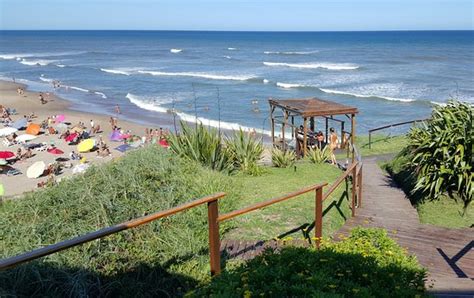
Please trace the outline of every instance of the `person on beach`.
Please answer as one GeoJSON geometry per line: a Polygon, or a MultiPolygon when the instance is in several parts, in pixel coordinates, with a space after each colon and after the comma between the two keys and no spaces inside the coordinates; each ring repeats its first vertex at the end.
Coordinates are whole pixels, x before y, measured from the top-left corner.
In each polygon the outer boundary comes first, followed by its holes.
{"type": "Polygon", "coordinates": [[[325,141],[324,140],[324,133],[323,135],[322,131],[318,131],[317,135],[316,136],[316,147],[320,149],[321,150],[323,150],[326,146],[327,145],[325,141]]]}
{"type": "Polygon", "coordinates": [[[118,104],[116,105],[115,106],[115,113],[117,114],[121,114],[120,108],[118,104]]]}
{"type": "Polygon", "coordinates": [[[40,92],[38,97],[39,99],[41,104],[46,104],[47,102],[44,98],[43,93],[40,92]]]}
{"type": "Polygon", "coordinates": [[[335,150],[338,148],[339,144],[338,137],[334,128],[331,127],[330,130],[329,148],[330,148],[331,163],[335,165],[337,165],[337,163],[335,155],[335,150]]]}

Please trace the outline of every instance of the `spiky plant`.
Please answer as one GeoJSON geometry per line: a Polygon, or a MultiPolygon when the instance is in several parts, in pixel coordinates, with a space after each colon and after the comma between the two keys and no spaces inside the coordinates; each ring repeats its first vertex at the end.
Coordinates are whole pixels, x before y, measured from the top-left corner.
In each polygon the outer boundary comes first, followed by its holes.
{"type": "Polygon", "coordinates": [[[318,148],[318,147],[310,149],[308,155],[309,160],[313,163],[320,164],[324,163],[330,159],[330,153],[327,145],[322,149],[318,148]]]}
{"type": "Polygon", "coordinates": [[[257,162],[260,160],[264,149],[263,144],[252,137],[248,135],[241,129],[233,135],[233,137],[227,139],[226,142],[227,150],[231,155],[233,162],[235,168],[245,173],[250,174],[259,174],[257,162]]]}
{"type": "Polygon", "coordinates": [[[272,162],[273,166],[281,168],[286,168],[291,166],[295,164],[296,159],[296,155],[294,151],[277,149],[278,148],[274,148],[272,151],[272,162]]]}

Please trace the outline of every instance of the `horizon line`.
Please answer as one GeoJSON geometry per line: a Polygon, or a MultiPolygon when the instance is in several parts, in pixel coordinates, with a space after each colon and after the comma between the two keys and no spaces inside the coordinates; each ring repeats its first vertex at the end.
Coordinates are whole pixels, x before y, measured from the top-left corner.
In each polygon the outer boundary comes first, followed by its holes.
{"type": "Polygon", "coordinates": [[[219,32],[242,33],[323,33],[352,32],[413,32],[456,31],[474,31],[474,28],[470,29],[393,29],[371,30],[208,30],[186,29],[0,29],[0,33],[2,31],[120,31],[153,32],[219,32]]]}

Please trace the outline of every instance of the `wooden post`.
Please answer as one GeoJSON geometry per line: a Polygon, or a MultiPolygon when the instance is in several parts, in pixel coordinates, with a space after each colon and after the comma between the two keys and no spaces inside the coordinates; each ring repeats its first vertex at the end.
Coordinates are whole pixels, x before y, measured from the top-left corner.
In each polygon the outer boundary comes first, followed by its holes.
{"type": "Polygon", "coordinates": [[[323,196],[322,187],[315,189],[315,230],[316,244],[317,248],[319,248],[322,235],[322,198],[323,196]]]}
{"type": "Polygon", "coordinates": [[[275,145],[275,132],[274,134],[275,127],[275,123],[274,118],[273,116],[274,108],[270,103],[270,108],[271,124],[271,133],[272,143],[274,147],[275,145]]]}
{"type": "Polygon", "coordinates": [[[307,153],[307,119],[305,116],[304,120],[304,124],[303,133],[304,134],[303,139],[303,157],[305,157],[307,153]]]}
{"type": "Polygon", "coordinates": [[[217,275],[221,273],[220,262],[220,247],[218,215],[218,202],[219,201],[215,200],[208,203],[208,216],[209,238],[209,244],[210,262],[211,276],[217,275]]]}
{"type": "Polygon", "coordinates": [[[283,150],[286,150],[286,143],[285,134],[286,126],[288,115],[286,111],[284,111],[284,120],[282,126],[282,146],[283,150]]]}
{"type": "Polygon", "coordinates": [[[352,154],[352,162],[354,162],[355,158],[355,124],[355,114],[351,114],[351,136],[352,154]]]}
{"type": "Polygon", "coordinates": [[[351,209],[352,209],[351,216],[354,217],[355,215],[355,209],[356,203],[355,205],[357,186],[357,167],[356,165],[352,171],[352,192],[351,209]]]}
{"type": "Polygon", "coordinates": [[[325,141],[327,145],[329,139],[328,138],[328,131],[329,133],[328,128],[329,130],[328,126],[329,122],[328,124],[328,119],[329,118],[325,117],[325,141]]]}
{"type": "Polygon", "coordinates": [[[357,207],[360,208],[362,207],[362,181],[363,171],[363,167],[362,164],[359,170],[358,185],[359,183],[358,194],[358,202],[357,207]]]}
{"type": "Polygon", "coordinates": [[[292,132],[292,139],[295,138],[296,138],[296,134],[294,122],[294,116],[291,116],[292,132]]]}
{"type": "Polygon", "coordinates": [[[310,117],[310,129],[311,131],[315,131],[315,121],[314,117],[310,117]]]}

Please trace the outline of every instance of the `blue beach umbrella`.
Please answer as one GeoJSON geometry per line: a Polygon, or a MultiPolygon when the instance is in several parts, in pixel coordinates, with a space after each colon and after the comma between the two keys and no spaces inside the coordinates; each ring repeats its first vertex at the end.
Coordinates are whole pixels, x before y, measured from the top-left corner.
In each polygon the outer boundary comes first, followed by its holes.
{"type": "Polygon", "coordinates": [[[128,151],[129,150],[133,148],[131,146],[127,144],[122,144],[124,145],[121,145],[115,148],[115,150],[116,150],[123,153],[124,152],[128,151]]]}
{"type": "Polygon", "coordinates": [[[23,128],[26,128],[27,126],[27,120],[26,118],[22,118],[14,122],[14,123],[10,126],[19,130],[23,128]]]}

